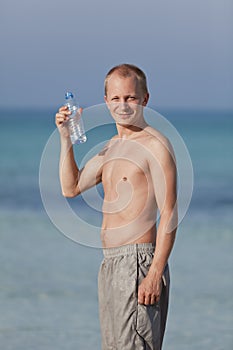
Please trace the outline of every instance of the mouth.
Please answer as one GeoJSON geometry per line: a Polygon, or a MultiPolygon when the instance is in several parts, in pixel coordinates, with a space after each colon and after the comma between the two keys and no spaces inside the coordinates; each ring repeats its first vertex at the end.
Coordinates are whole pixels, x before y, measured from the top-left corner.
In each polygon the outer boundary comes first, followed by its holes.
{"type": "Polygon", "coordinates": [[[118,116],[123,119],[126,119],[130,117],[130,115],[131,117],[133,113],[118,113],[118,116]]]}

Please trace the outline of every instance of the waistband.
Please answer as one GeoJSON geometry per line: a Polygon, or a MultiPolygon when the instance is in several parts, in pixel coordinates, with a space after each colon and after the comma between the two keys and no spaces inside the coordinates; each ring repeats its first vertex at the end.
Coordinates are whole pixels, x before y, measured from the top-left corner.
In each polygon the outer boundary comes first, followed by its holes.
{"type": "Polygon", "coordinates": [[[118,247],[107,248],[103,248],[103,253],[105,258],[112,257],[116,257],[122,255],[127,255],[134,254],[140,252],[149,253],[153,253],[155,249],[155,244],[153,243],[139,243],[137,244],[133,244],[125,245],[118,247]]]}

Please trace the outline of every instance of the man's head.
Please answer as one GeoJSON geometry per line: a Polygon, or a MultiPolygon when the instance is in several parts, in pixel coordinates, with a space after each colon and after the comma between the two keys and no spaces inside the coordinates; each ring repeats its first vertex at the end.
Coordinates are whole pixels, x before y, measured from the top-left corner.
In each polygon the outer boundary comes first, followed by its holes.
{"type": "Polygon", "coordinates": [[[145,74],[137,67],[133,65],[127,64],[121,64],[121,65],[114,67],[110,70],[106,76],[105,83],[105,100],[110,111],[113,117],[117,123],[130,124],[132,125],[139,120],[142,116],[142,106],[146,106],[149,96],[145,74]]]}
{"type": "Polygon", "coordinates": [[[116,74],[123,78],[132,77],[132,76],[136,77],[137,80],[140,86],[141,90],[143,94],[148,94],[147,82],[146,77],[144,73],[141,69],[134,65],[130,64],[122,64],[115,66],[109,70],[105,78],[104,87],[105,96],[107,96],[109,78],[115,73],[116,74]]]}

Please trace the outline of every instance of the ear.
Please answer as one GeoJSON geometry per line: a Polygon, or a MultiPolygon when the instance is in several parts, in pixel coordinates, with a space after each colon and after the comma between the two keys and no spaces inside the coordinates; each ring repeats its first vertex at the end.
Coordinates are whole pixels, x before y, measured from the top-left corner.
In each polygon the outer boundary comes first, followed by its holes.
{"type": "Polygon", "coordinates": [[[149,94],[148,92],[145,96],[145,97],[142,104],[144,106],[146,106],[148,102],[149,98],[149,94]]]}
{"type": "Polygon", "coordinates": [[[110,109],[109,105],[106,94],[104,97],[104,99],[108,109],[110,109]]]}

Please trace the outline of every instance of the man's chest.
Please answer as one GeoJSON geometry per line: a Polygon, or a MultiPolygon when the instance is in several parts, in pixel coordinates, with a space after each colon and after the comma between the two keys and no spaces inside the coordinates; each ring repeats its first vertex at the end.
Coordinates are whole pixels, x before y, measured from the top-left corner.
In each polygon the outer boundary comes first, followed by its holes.
{"type": "Polygon", "coordinates": [[[121,182],[133,184],[137,184],[139,181],[143,181],[148,174],[148,161],[145,150],[143,147],[135,143],[115,143],[115,145],[109,149],[104,158],[104,162],[102,170],[102,178],[103,186],[106,187],[113,186],[121,182]]]}

